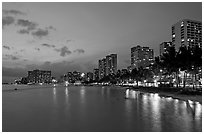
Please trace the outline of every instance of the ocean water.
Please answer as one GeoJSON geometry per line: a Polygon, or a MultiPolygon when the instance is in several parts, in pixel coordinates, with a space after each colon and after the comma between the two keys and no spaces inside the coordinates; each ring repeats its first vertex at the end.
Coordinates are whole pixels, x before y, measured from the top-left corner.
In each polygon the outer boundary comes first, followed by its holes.
{"type": "Polygon", "coordinates": [[[191,132],[202,131],[202,104],[182,101],[176,99],[160,97],[156,94],[143,94],[133,91],[128,91],[121,87],[106,87],[84,86],[71,86],[67,87],[61,86],[54,87],[50,86],[18,86],[18,90],[12,90],[17,86],[3,85],[2,98],[2,131],[5,132],[126,132],[130,131],[135,132],[155,132],[159,131],[168,132],[178,132],[183,131],[191,132]]]}

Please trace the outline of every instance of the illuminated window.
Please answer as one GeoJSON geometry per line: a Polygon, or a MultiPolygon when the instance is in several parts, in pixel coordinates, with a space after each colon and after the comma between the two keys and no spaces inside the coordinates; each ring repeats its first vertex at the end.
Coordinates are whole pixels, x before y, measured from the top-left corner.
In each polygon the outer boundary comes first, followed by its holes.
{"type": "Polygon", "coordinates": [[[184,26],[184,22],[181,22],[181,27],[184,26]]]}
{"type": "Polygon", "coordinates": [[[175,34],[173,34],[172,37],[175,37],[175,34]]]}

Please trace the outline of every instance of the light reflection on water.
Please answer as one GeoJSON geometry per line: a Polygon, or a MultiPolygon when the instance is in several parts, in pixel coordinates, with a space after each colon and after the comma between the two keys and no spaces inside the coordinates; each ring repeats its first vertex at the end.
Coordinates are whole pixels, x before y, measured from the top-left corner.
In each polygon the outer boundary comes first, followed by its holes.
{"type": "MultiPolygon", "coordinates": [[[[172,115],[166,116],[169,118],[171,116],[176,119],[172,120],[167,123],[173,124],[173,123],[177,124],[178,123],[178,126],[182,129],[185,129],[182,131],[190,131],[194,129],[199,127],[195,125],[198,124],[201,126],[202,122],[202,106],[200,103],[191,101],[184,101],[176,99],[174,99],[171,97],[160,97],[156,92],[155,94],[151,93],[147,93],[143,94],[144,93],[133,92],[130,90],[126,90],[126,97],[130,99],[131,100],[138,100],[143,102],[141,103],[144,111],[139,111],[145,115],[142,117],[148,117],[146,116],[150,115],[150,120],[146,119],[143,120],[146,122],[152,122],[152,126],[151,131],[162,131],[162,119],[164,115],[164,110],[168,110],[175,114],[173,117],[172,115]],[[195,124],[191,124],[191,121],[195,121],[195,124]],[[142,96],[142,99],[138,99],[139,96],[142,96]],[[179,125],[181,122],[182,124],[183,125],[179,125]],[[187,121],[184,120],[186,119],[187,121]]],[[[128,109],[130,109],[131,106],[129,105],[128,109]]]]}
{"type": "Polygon", "coordinates": [[[141,93],[136,91],[123,89],[119,90],[115,87],[91,87],[79,86],[77,87],[52,87],[52,88],[22,91],[17,94],[14,92],[3,92],[2,104],[3,118],[3,131],[53,131],[201,131],[202,121],[202,105],[199,103],[194,103],[190,101],[182,101],[168,97],[161,97],[157,94],[149,93],[151,94],[141,93]],[[124,99],[125,97],[129,99],[124,99]]]}

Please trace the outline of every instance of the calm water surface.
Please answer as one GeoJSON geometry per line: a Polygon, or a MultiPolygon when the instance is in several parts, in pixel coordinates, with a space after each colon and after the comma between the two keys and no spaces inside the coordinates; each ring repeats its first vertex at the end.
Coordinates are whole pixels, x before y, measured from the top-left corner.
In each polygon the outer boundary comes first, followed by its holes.
{"type": "Polygon", "coordinates": [[[201,104],[197,103],[194,104],[169,98],[162,98],[155,94],[140,94],[136,93],[129,95],[130,99],[125,99],[125,89],[118,87],[87,87],[83,86],[63,87],[50,87],[44,88],[40,87],[23,90],[5,90],[3,85],[2,100],[2,131],[33,131],[37,132],[50,131],[106,131],[147,131],[202,131],[202,108],[201,104]]]}

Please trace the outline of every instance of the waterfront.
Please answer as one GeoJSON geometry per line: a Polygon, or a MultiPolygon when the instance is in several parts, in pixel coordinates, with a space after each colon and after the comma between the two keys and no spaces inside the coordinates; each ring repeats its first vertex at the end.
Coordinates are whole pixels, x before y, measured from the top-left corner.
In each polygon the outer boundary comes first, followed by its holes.
{"type": "Polygon", "coordinates": [[[2,123],[3,131],[50,131],[97,131],[148,131],[202,131],[202,105],[198,103],[194,104],[187,104],[186,102],[168,98],[162,98],[155,94],[135,94],[128,99],[124,98],[126,89],[119,87],[93,87],[95,86],[87,87],[83,86],[57,87],[49,87],[45,88],[39,87],[35,89],[31,88],[26,90],[5,90],[3,85],[2,100],[2,123]]]}

